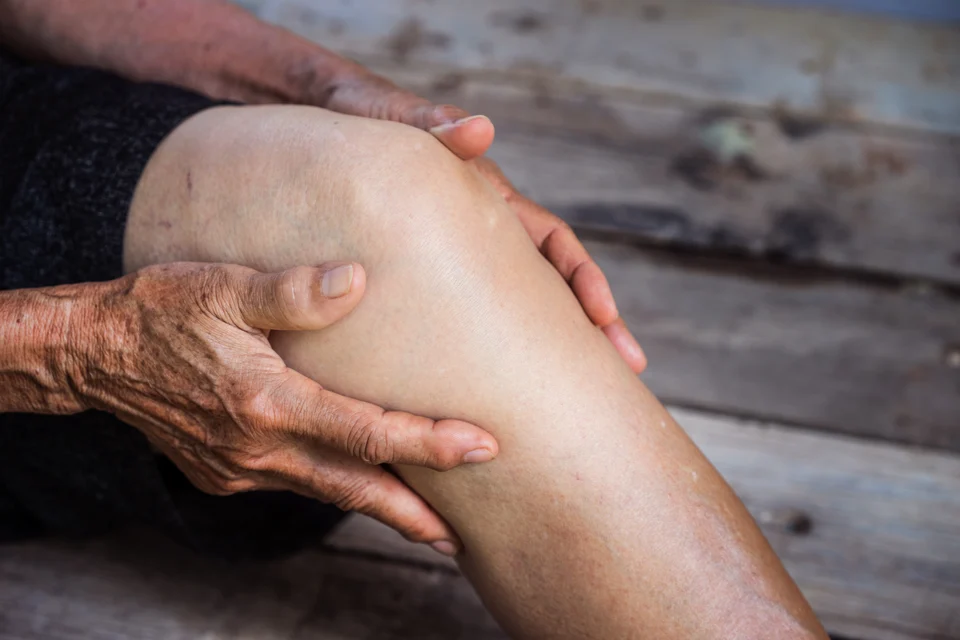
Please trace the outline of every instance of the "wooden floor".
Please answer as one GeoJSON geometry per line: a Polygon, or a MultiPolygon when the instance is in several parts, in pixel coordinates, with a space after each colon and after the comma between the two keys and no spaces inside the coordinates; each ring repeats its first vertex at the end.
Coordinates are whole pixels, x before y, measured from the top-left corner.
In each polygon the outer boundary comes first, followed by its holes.
{"type": "MultiPolygon", "coordinates": [[[[644,377],[745,501],[832,634],[857,640],[960,639],[960,28],[741,2],[598,0],[338,0],[242,0],[259,15],[350,55],[426,95],[491,115],[499,129],[493,155],[520,187],[577,226],[609,277],[624,315],[651,357],[644,377]]],[[[454,565],[367,519],[353,518],[320,548],[267,565],[231,566],[195,556],[141,531],[83,544],[47,543],[0,548],[0,639],[83,638],[482,639],[503,637],[454,565]]]]}

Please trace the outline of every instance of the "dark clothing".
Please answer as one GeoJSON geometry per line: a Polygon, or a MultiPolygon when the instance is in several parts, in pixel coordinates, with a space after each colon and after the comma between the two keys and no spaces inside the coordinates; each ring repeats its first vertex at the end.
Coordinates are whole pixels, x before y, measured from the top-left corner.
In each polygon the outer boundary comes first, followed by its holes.
{"type": "MultiPolygon", "coordinates": [[[[187,117],[214,104],[204,97],[169,86],[131,83],[98,71],[26,64],[0,52],[0,290],[113,279],[122,275],[122,244],[126,217],[136,184],[151,154],[167,134],[187,117]]],[[[27,414],[0,414],[0,541],[45,534],[90,535],[127,523],[145,523],[159,528],[183,543],[206,552],[227,556],[268,556],[293,551],[321,537],[343,516],[341,511],[292,494],[256,493],[225,497],[208,496],[193,488],[172,464],[156,456],[138,431],[106,413],[92,411],[74,416],[46,416],[27,414]]]]}

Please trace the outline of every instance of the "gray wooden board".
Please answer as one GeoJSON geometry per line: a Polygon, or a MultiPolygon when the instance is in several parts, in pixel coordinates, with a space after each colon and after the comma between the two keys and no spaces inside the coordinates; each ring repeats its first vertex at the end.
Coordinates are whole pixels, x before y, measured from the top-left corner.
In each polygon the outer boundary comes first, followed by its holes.
{"type": "Polygon", "coordinates": [[[588,240],[587,247],[607,274],[623,316],[646,350],[651,364],[641,378],[665,401],[739,415],[760,416],[801,425],[960,451],[960,299],[925,287],[903,288],[883,283],[852,283],[826,275],[797,276],[784,268],[760,265],[746,270],[720,259],[699,259],[588,240]]]}
{"type": "Polygon", "coordinates": [[[81,544],[39,543],[0,547],[0,637],[4,640],[282,640],[502,640],[506,638],[485,611],[469,584],[455,572],[313,552],[303,553],[286,560],[262,564],[231,564],[200,557],[152,536],[126,535],[81,544]]]}
{"type": "MultiPolygon", "coordinates": [[[[0,637],[4,640],[117,639],[301,639],[336,640],[405,638],[483,640],[503,637],[451,563],[370,520],[354,516],[328,542],[328,551],[307,552],[282,561],[254,565],[232,564],[198,557],[150,536],[127,535],[81,544],[37,543],[0,547],[0,637]]],[[[672,412],[741,495],[832,633],[863,640],[943,640],[960,637],[960,618],[955,613],[960,603],[960,457],[676,409],[672,412]]]]}
{"type": "Polygon", "coordinates": [[[722,2],[671,2],[506,0],[484,3],[462,1],[315,3],[299,0],[267,0],[259,4],[259,14],[364,62],[420,93],[490,115],[499,127],[493,154],[519,186],[577,226],[603,226],[646,239],[686,247],[709,248],[960,283],[960,141],[930,131],[960,132],[960,27],[911,24],[805,10],[747,6],[722,2]],[[910,124],[915,130],[892,129],[880,123],[910,124]]]}
{"type": "Polygon", "coordinates": [[[765,106],[784,101],[796,109],[832,115],[842,111],[873,121],[960,133],[960,71],[954,66],[960,53],[957,26],[907,22],[867,15],[725,0],[443,0],[386,2],[379,0],[319,3],[311,0],[262,0],[256,9],[263,18],[278,22],[337,51],[372,59],[385,56],[412,66],[454,66],[467,70],[507,72],[548,71],[556,78],[597,88],[670,94],[721,102],[765,106]]]}

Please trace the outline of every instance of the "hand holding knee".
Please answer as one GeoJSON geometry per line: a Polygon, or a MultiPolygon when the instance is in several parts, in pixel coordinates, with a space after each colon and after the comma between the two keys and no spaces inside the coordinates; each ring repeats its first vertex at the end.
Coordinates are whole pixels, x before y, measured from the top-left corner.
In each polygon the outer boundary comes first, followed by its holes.
{"type": "Polygon", "coordinates": [[[497,443],[479,428],[456,420],[434,421],[339,396],[285,366],[266,339],[271,330],[322,330],[350,312],[362,297],[366,277],[360,265],[331,263],[317,268],[299,267],[268,275],[245,267],[215,264],[176,263],[146,268],[103,287],[97,305],[84,304],[70,317],[76,344],[85,345],[70,376],[84,406],[110,411],[139,429],[201,489],[217,495],[262,489],[288,490],[377,517],[418,542],[446,542],[448,550],[458,544],[455,534],[416,494],[378,465],[388,463],[423,465],[438,470],[493,459],[497,443]]]}

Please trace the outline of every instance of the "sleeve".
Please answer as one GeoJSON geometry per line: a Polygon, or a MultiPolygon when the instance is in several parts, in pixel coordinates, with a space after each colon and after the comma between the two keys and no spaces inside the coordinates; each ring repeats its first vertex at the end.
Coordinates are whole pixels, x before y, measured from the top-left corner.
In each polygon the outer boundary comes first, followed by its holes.
{"type": "Polygon", "coordinates": [[[155,149],[170,131],[190,116],[215,104],[205,97],[165,85],[131,83],[97,70],[23,64],[0,51],[0,290],[112,279],[121,275],[123,238],[127,212],[141,172],[155,149]]]}

